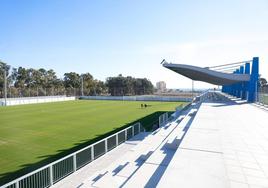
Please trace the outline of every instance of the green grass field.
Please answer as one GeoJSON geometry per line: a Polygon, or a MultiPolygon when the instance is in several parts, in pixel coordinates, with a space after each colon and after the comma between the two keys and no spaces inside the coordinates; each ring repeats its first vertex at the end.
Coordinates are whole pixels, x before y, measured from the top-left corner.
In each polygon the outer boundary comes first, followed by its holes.
{"type": "Polygon", "coordinates": [[[53,159],[71,152],[71,148],[76,149],[92,142],[98,138],[105,136],[104,134],[109,133],[125,126],[139,120],[148,127],[150,123],[158,117],[164,111],[174,111],[175,107],[182,103],[176,102],[154,102],[108,101],[96,101],[83,100],[79,101],[74,101],[38,104],[2,107],[0,109],[0,179],[13,174],[13,172],[24,169],[31,170],[45,164],[53,159]],[[145,109],[140,108],[140,103],[145,103],[151,105],[145,109]]]}

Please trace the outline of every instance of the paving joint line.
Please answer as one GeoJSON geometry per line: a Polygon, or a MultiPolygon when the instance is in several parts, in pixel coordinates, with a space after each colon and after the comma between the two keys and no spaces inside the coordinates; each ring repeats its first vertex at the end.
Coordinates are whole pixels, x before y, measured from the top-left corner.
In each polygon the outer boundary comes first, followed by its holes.
{"type": "Polygon", "coordinates": [[[179,147],[179,149],[192,150],[193,151],[206,152],[210,153],[223,154],[223,152],[213,151],[209,150],[205,150],[199,149],[189,148],[179,147]]]}

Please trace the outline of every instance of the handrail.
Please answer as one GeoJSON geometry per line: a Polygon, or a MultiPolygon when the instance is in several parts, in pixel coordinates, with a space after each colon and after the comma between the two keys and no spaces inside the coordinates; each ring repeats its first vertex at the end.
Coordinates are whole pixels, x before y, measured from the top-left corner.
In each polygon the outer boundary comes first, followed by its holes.
{"type": "MultiPolygon", "coordinates": [[[[54,165],[60,162],[65,160],[66,159],[74,156],[79,153],[96,145],[101,142],[105,141],[110,138],[119,134],[131,128],[132,128],[133,130],[134,126],[139,125],[139,134],[141,131],[141,124],[138,122],[134,124],[125,128],[124,129],[117,132],[96,142],[79,150],[72,153],[55,161],[48,164],[33,171],[18,178],[12,181],[1,186],[0,188],[5,188],[12,185],[16,184],[17,187],[17,183],[22,180],[31,176],[32,175],[42,171],[43,170],[47,168],[50,168],[54,165]]],[[[75,168],[74,172],[76,170],[75,168]]],[[[120,144],[116,145],[117,146],[120,144]]],[[[94,160],[93,158],[92,160],[94,160]]]]}

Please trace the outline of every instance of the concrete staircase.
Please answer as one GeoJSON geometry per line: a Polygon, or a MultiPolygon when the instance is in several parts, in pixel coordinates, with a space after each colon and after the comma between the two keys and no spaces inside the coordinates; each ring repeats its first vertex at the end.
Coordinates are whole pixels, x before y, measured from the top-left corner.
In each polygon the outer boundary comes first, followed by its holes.
{"type": "Polygon", "coordinates": [[[108,166],[107,168],[97,172],[92,176],[86,179],[78,188],[99,187],[97,188],[116,187],[156,187],[154,179],[160,178],[172,159],[173,156],[179,146],[193,119],[194,118],[199,106],[198,104],[192,104],[191,107],[186,110],[181,112],[180,116],[165,124],[145,138],[144,140],[127,152],[122,154],[122,156],[108,166]]]}

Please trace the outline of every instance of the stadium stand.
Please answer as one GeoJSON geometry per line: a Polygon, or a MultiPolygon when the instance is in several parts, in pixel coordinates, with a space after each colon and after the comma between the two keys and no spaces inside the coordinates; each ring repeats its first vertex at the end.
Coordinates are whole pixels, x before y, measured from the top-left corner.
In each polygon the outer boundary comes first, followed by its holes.
{"type": "Polygon", "coordinates": [[[255,107],[255,105],[245,103],[241,100],[216,91],[211,91],[199,97],[198,102],[194,102],[182,111],[176,117],[165,124],[155,131],[149,134],[136,145],[126,152],[121,154],[117,159],[102,169],[93,174],[88,175],[77,187],[81,188],[96,187],[94,188],[115,187],[125,187],[129,188],[144,187],[150,188],[157,187],[163,188],[168,187],[182,187],[186,188],[201,187],[211,188],[264,187],[268,187],[267,148],[268,148],[266,123],[268,120],[267,112],[255,107]]]}
{"type": "MultiPolygon", "coordinates": [[[[144,181],[150,182],[149,180],[153,175],[154,170],[156,166],[163,169],[163,166],[167,166],[170,159],[175,152],[178,147],[180,142],[184,135],[187,130],[187,127],[191,121],[193,119],[198,106],[197,104],[193,104],[193,106],[182,112],[179,117],[175,118],[172,122],[167,123],[155,131],[136,146],[134,147],[128,152],[105,169],[96,173],[85,181],[83,183],[80,187],[82,188],[89,187],[120,187],[124,186],[129,187],[135,187],[137,180],[142,176],[144,181]],[[152,173],[148,173],[148,167],[151,171],[152,173]],[[149,168],[153,164],[154,168],[149,168]],[[166,155],[167,152],[171,155],[166,155]]],[[[153,185],[147,185],[151,187],[153,185]]]]}

